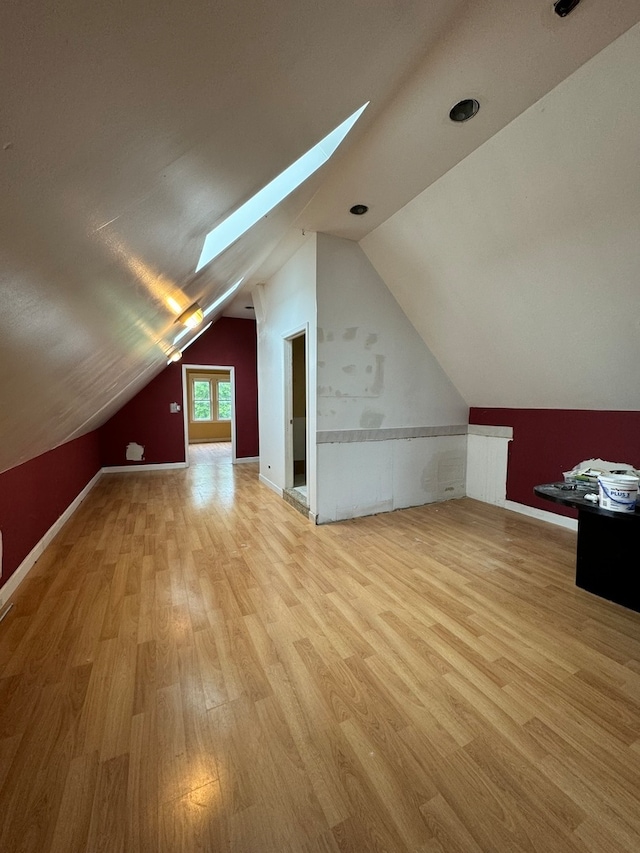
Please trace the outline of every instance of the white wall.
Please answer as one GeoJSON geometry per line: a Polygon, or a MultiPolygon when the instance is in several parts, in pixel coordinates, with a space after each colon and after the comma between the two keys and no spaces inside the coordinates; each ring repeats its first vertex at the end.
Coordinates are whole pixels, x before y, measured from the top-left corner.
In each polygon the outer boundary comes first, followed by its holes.
{"type": "MultiPolygon", "coordinates": [[[[637,24],[360,242],[362,247],[469,406],[639,410],[640,386],[636,376],[640,359],[640,191],[640,110],[637,105],[640,70],[640,28],[637,24]]],[[[489,97],[480,110],[491,110],[489,97]]]]}
{"type": "MultiPolygon", "coordinates": [[[[300,330],[310,330],[307,339],[307,361],[308,425],[312,439],[316,432],[315,401],[316,373],[316,235],[310,233],[302,246],[293,256],[266,284],[258,286],[254,292],[258,338],[258,387],[260,462],[260,479],[278,492],[286,488],[285,449],[285,369],[286,337],[300,330]]],[[[310,513],[316,515],[316,462],[315,441],[311,440],[307,462],[307,482],[310,513]]]]}
{"type": "Polygon", "coordinates": [[[466,492],[468,497],[501,506],[505,506],[508,457],[508,445],[513,437],[513,428],[469,425],[467,443],[466,492]]]}
{"type": "Polygon", "coordinates": [[[318,440],[318,522],[324,522],[464,495],[467,407],[356,242],[318,234],[317,250],[318,370],[317,418],[318,440]]]}

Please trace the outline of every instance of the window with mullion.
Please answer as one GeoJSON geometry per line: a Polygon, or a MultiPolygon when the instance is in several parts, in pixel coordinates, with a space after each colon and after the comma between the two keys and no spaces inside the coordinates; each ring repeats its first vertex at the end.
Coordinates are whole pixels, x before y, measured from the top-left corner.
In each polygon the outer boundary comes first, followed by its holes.
{"type": "Polygon", "coordinates": [[[213,420],[213,405],[211,381],[208,379],[194,379],[192,381],[192,420],[195,422],[204,422],[213,420]]]}

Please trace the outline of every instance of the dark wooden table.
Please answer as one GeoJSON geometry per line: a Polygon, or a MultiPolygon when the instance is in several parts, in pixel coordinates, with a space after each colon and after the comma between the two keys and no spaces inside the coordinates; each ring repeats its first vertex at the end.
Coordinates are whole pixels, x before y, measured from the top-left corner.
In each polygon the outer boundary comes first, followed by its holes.
{"type": "Polygon", "coordinates": [[[576,585],[583,589],[636,611],[640,612],[640,579],[638,570],[640,561],[640,505],[636,504],[635,513],[615,512],[602,509],[595,503],[585,500],[585,494],[598,492],[597,484],[580,484],[575,490],[564,483],[551,483],[534,487],[534,492],[537,496],[578,510],[578,532],[576,566],[576,585]]]}

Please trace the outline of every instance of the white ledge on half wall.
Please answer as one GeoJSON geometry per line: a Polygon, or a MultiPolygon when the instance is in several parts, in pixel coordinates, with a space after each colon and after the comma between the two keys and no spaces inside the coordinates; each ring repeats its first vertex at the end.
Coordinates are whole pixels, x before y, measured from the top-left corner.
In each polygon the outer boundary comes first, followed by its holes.
{"type": "Polygon", "coordinates": [[[513,427],[509,426],[499,426],[485,425],[469,424],[467,431],[469,435],[478,435],[488,437],[505,438],[510,440],[513,439],[513,427]]]}

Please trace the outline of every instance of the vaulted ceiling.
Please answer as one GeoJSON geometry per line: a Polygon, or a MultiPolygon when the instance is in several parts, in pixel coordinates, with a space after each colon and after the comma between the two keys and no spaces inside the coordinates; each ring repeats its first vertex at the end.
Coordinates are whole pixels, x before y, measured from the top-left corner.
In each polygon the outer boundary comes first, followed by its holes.
{"type": "MultiPolygon", "coordinates": [[[[319,230],[359,240],[382,223],[640,19],[637,0],[605,4],[584,0],[572,15],[561,21],[547,1],[451,0],[326,0],[304,5],[291,0],[174,4],[165,0],[104,4],[6,0],[0,7],[0,69],[3,81],[0,108],[0,471],[98,426],[163,368],[177,332],[176,315],[195,300],[207,308],[240,277],[245,289],[271,275],[296,247],[302,229],[319,230]],[[195,268],[206,233],[366,101],[371,105],[333,159],[217,259],[196,275],[195,268]],[[451,126],[446,116],[453,102],[471,95],[482,101],[481,112],[468,126],[451,126]],[[367,216],[357,221],[347,210],[358,201],[370,206],[367,216]]],[[[246,289],[231,304],[223,302],[217,310],[248,317],[246,289]]]]}

